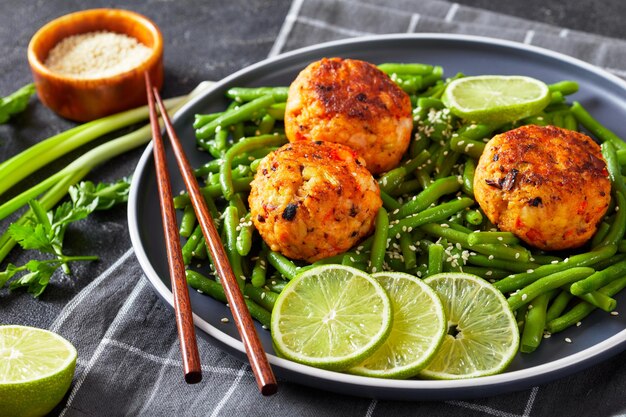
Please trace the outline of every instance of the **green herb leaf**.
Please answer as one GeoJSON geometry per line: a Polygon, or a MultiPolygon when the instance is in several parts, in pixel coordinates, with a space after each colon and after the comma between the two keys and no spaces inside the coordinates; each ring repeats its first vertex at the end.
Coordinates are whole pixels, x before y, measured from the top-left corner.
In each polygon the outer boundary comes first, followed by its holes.
{"type": "Polygon", "coordinates": [[[21,269],[10,263],[9,263],[5,271],[0,272],[0,288],[4,286],[8,280],[12,278],[15,274],[21,270],[21,269]]]}
{"type": "Polygon", "coordinates": [[[70,187],[69,193],[75,207],[91,207],[95,202],[95,210],[103,210],[108,209],[117,204],[127,202],[130,185],[130,178],[124,178],[114,183],[99,183],[96,185],[89,181],[84,181],[75,186],[70,187]]]}
{"type": "Polygon", "coordinates": [[[11,237],[18,242],[23,249],[36,249],[44,252],[51,253],[53,252],[52,243],[42,224],[38,223],[36,224],[27,224],[23,225],[17,224],[11,224],[8,229],[11,237]]]}
{"type": "Polygon", "coordinates": [[[50,279],[56,268],[47,263],[42,262],[30,261],[30,265],[28,269],[33,271],[19,278],[12,281],[9,286],[10,290],[12,291],[18,288],[27,287],[27,291],[35,297],[39,297],[49,283],[50,279]]]}
{"type": "Polygon", "coordinates": [[[30,98],[35,92],[35,84],[28,84],[6,97],[0,99],[0,124],[3,124],[7,122],[11,116],[21,112],[25,109],[28,104],[30,98]]]}

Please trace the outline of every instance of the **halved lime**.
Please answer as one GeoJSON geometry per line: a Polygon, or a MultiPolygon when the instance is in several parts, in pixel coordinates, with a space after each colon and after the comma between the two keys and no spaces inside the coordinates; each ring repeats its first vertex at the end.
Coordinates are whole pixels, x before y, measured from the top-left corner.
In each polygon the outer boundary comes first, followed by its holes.
{"type": "Polygon", "coordinates": [[[464,273],[440,273],[425,279],[425,283],[432,287],[442,300],[448,321],[448,332],[441,346],[430,363],[419,375],[434,379],[453,379],[470,378],[490,375],[503,372],[515,356],[519,345],[519,333],[515,318],[504,296],[492,285],[483,279],[473,275],[464,273]]]}
{"type": "Polygon", "coordinates": [[[349,369],[348,372],[360,375],[384,378],[408,378],[414,376],[428,364],[442,342],[447,330],[447,324],[442,303],[437,295],[430,287],[414,276],[403,273],[383,272],[373,275],[385,288],[391,299],[394,316],[391,333],[383,345],[370,356],[356,366],[349,369]]]}
{"type": "Polygon", "coordinates": [[[393,317],[391,303],[385,289],[374,278],[357,269],[340,265],[323,265],[302,272],[287,285],[278,297],[272,312],[271,323],[271,332],[275,348],[284,357],[294,361],[318,367],[335,370],[342,370],[362,361],[379,347],[386,339],[390,331],[393,317]]]}
{"type": "Polygon", "coordinates": [[[14,325],[0,326],[0,416],[24,417],[29,416],[42,416],[48,413],[60,402],[70,386],[74,373],[77,355],[76,350],[71,343],[55,333],[46,330],[30,327],[14,325]]]}
{"type": "Polygon", "coordinates": [[[519,120],[541,112],[549,103],[551,98],[550,92],[546,84],[539,80],[530,77],[522,76],[483,75],[460,78],[453,81],[447,86],[442,98],[443,102],[453,114],[464,119],[480,123],[499,124],[519,120]]]}

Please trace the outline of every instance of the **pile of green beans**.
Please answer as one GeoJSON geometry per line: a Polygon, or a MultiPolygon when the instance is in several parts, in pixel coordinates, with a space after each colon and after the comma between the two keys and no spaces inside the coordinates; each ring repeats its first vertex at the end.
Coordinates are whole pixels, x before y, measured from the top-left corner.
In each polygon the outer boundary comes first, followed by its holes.
{"type": "MultiPolygon", "coordinates": [[[[596,120],[578,102],[568,103],[567,98],[579,89],[574,81],[562,81],[549,85],[552,97],[549,105],[540,113],[519,121],[500,126],[478,124],[457,118],[443,104],[441,97],[448,83],[464,74],[445,79],[442,67],[423,64],[386,63],[378,66],[410,96],[413,107],[414,129],[409,149],[400,166],[377,177],[384,206],[376,216],[374,233],[348,252],[318,261],[312,265],[336,263],[352,266],[368,272],[387,270],[407,272],[423,278],[442,272],[468,272],[487,279],[508,298],[509,305],[516,314],[521,335],[521,352],[533,352],[547,336],[577,324],[595,309],[612,311],[616,305],[614,295],[626,286],[626,143],[596,120]],[[473,180],[478,159],[491,136],[525,124],[552,125],[578,131],[581,126],[600,142],[612,185],[612,205],[593,239],[583,248],[565,253],[547,254],[527,246],[511,233],[498,231],[474,201],[473,180]]],[[[232,266],[252,316],[267,327],[276,297],[290,280],[311,265],[289,259],[267,247],[254,228],[247,203],[250,183],[262,158],[287,142],[283,123],[288,87],[231,88],[225,93],[232,103],[222,112],[196,115],[194,126],[198,147],[212,155],[208,162],[194,171],[203,184],[203,192],[220,232],[232,266]]],[[[184,239],[183,258],[188,266],[188,282],[193,288],[225,302],[223,291],[208,257],[205,242],[186,194],[175,197],[175,206],[181,210],[180,229],[184,239]]]]}

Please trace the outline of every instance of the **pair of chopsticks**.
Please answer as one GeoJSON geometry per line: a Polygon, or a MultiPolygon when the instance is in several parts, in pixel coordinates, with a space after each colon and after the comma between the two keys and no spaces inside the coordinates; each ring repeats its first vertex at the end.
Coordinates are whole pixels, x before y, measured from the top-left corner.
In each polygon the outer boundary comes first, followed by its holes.
{"type": "Polygon", "coordinates": [[[217,272],[220,277],[231,311],[262,395],[273,395],[277,390],[277,384],[271,368],[236,280],[218,233],[184,151],[157,90],[152,85],[149,75],[145,73],[146,84],[153,140],[153,148],[164,230],[178,332],[183,360],[185,379],[186,383],[197,383],[202,379],[201,369],[184,266],[182,258],[181,248],[165,154],[165,150],[155,104],[156,100],[181,173],[191,198],[191,202],[199,222],[217,272]]]}

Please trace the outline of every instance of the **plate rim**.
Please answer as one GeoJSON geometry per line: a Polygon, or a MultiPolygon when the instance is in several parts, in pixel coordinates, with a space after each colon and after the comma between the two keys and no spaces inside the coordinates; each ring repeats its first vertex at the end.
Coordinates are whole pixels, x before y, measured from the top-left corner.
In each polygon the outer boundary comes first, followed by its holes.
{"type": "MultiPolygon", "coordinates": [[[[371,388],[407,391],[431,391],[464,389],[474,391],[497,385],[515,384],[530,380],[551,380],[582,370],[575,366],[585,361],[585,368],[616,354],[626,346],[626,329],[609,338],[574,354],[537,366],[479,378],[441,381],[408,379],[398,380],[364,377],[319,369],[287,360],[271,354],[267,354],[270,363],[287,371],[329,382],[371,388]]],[[[324,49],[349,45],[397,40],[443,40],[503,47],[532,53],[566,62],[595,74],[619,86],[626,92],[626,81],[597,66],[571,56],[534,45],[482,36],[433,33],[418,33],[416,34],[390,34],[372,35],[336,40],[308,46],[267,58],[237,71],[217,82],[182,107],[177,114],[184,114],[207,96],[243,74],[254,71],[270,63],[324,49]]],[[[128,227],[133,249],[144,273],[156,292],[173,308],[172,293],[159,277],[148,258],[140,239],[137,219],[138,177],[152,158],[152,142],[150,142],[141,156],[134,173],[128,200],[128,227]]],[[[237,339],[224,333],[194,313],[194,323],[199,329],[219,342],[245,355],[243,344],[237,339]]],[[[512,388],[505,391],[517,390],[512,388]]],[[[173,122],[179,118],[175,116],[173,122]]]]}

